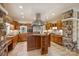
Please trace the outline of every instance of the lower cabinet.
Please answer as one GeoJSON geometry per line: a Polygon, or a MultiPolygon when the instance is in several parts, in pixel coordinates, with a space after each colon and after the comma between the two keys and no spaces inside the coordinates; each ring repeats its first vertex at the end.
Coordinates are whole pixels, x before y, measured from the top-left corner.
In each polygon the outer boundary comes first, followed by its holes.
{"type": "Polygon", "coordinates": [[[2,49],[0,49],[0,56],[7,56],[9,51],[11,51],[12,49],[15,48],[16,44],[17,44],[17,40],[18,40],[18,35],[15,36],[13,37],[8,37],[6,38],[7,39],[6,42],[3,44],[4,46],[2,47],[2,49]],[[4,44],[5,44],[5,45],[4,44]]]}
{"type": "Polygon", "coordinates": [[[18,38],[18,35],[12,38],[13,40],[13,48],[16,46],[18,38]]]}
{"type": "Polygon", "coordinates": [[[35,50],[36,49],[41,49],[42,47],[41,46],[43,45],[40,45],[44,42],[41,41],[44,40],[46,42],[45,45],[47,47],[51,46],[50,45],[50,40],[48,36],[46,37],[47,36],[43,37],[40,35],[32,35],[34,36],[30,35],[29,37],[28,35],[27,46],[27,51],[35,50]]]}
{"type": "Polygon", "coordinates": [[[40,49],[41,47],[41,41],[40,36],[29,36],[27,42],[27,51],[35,50],[36,49],[40,49]]]}
{"type": "Polygon", "coordinates": [[[8,46],[5,46],[0,52],[0,56],[7,56],[8,54],[8,46]]]}
{"type": "Polygon", "coordinates": [[[51,41],[60,45],[62,45],[62,36],[58,35],[51,35],[51,41]]]}
{"type": "Polygon", "coordinates": [[[39,49],[41,46],[41,39],[40,38],[42,37],[38,36],[36,36],[34,37],[35,41],[36,49],[39,49]]]}
{"type": "Polygon", "coordinates": [[[19,38],[18,41],[20,42],[27,41],[27,38],[28,34],[26,33],[21,33],[23,34],[19,34],[18,37],[19,38]]]}
{"type": "Polygon", "coordinates": [[[36,42],[33,36],[29,36],[27,42],[27,51],[30,51],[36,49],[36,42]]]}

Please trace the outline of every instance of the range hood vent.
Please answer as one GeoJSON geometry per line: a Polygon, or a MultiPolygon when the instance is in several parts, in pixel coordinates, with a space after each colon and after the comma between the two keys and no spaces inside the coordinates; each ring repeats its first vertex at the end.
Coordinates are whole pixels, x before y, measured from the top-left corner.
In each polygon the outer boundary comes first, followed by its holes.
{"type": "Polygon", "coordinates": [[[43,21],[41,19],[41,14],[40,13],[36,13],[36,19],[33,23],[32,22],[33,26],[43,26],[43,21]]]}
{"type": "Polygon", "coordinates": [[[36,20],[32,23],[33,25],[33,33],[42,33],[43,31],[43,26],[44,24],[42,20],[41,21],[41,17],[40,13],[36,13],[36,20]]]}

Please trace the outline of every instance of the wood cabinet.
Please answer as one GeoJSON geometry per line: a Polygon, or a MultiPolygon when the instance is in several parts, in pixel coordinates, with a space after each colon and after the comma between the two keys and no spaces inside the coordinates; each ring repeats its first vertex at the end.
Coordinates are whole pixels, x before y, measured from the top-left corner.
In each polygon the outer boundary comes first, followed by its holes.
{"type": "Polygon", "coordinates": [[[27,42],[27,51],[35,50],[36,48],[36,42],[33,36],[29,36],[27,42]]]}
{"type": "Polygon", "coordinates": [[[56,22],[57,26],[57,29],[62,29],[62,21],[61,20],[57,20],[57,24],[56,22]]]}
{"type": "Polygon", "coordinates": [[[16,44],[17,44],[18,36],[18,35],[11,37],[9,37],[5,38],[8,40],[6,42],[8,43],[6,44],[8,47],[8,52],[15,48],[16,44]]]}
{"type": "Polygon", "coordinates": [[[36,49],[39,49],[41,46],[40,42],[41,44],[40,36],[36,36],[34,37],[36,45],[35,43],[36,47],[36,49]]]}
{"type": "Polygon", "coordinates": [[[22,33],[18,35],[18,41],[20,42],[27,41],[27,36],[28,38],[29,33],[22,33]]]}
{"type": "Polygon", "coordinates": [[[16,46],[18,38],[18,35],[12,38],[13,42],[13,48],[16,46]]]}
{"type": "Polygon", "coordinates": [[[29,51],[33,50],[38,49],[41,47],[41,41],[40,36],[34,36],[30,35],[28,38],[27,43],[27,50],[29,51]]]}
{"type": "Polygon", "coordinates": [[[16,30],[20,28],[20,24],[16,21],[13,21],[12,23],[14,26],[14,30],[16,30]]]}
{"type": "Polygon", "coordinates": [[[57,27],[57,25],[58,24],[54,23],[53,22],[52,27],[57,27]]]}
{"type": "Polygon", "coordinates": [[[8,54],[8,49],[7,44],[2,50],[1,52],[0,50],[0,56],[7,56],[8,54]]]}
{"type": "Polygon", "coordinates": [[[46,25],[46,30],[48,30],[52,28],[52,23],[51,22],[47,22],[46,25]]]}
{"type": "Polygon", "coordinates": [[[36,34],[32,34],[28,36],[27,45],[27,51],[29,51],[37,49],[41,49],[41,54],[47,54],[48,52],[48,47],[50,47],[50,42],[49,35],[44,35],[36,34]]]}
{"type": "Polygon", "coordinates": [[[57,22],[52,24],[52,27],[57,27],[57,29],[62,29],[62,21],[61,20],[57,20],[57,22]]]}
{"type": "Polygon", "coordinates": [[[47,40],[48,36],[46,34],[45,36],[41,36],[41,54],[44,55],[42,54],[47,54],[48,52],[48,44],[49,46],[48,42],[48,38],[47,40]]]}
{"type": "Polygon", "coordinates": [[[16,45],[17,43],[18,35],[17,35],[13,37],[6,37],[6,40],[4,44],[5,44],[5,46],[2,50],[1,52],[0,50],[0,56],[4,56],[8,55],[8,52],[12,50],[16,45]]]}
{"type": "Polygon", "coordinates": [[[14,40],[10,38],[9,37],[8,42],[6,45],[8,46],[8,52],[12,50],[13,48],[13,41],[11,40],[14,40]]]}
{"type": "Polygon", "coordinates": [[[60,45],[62,45],[62,36],[58,35],[51,35],[51,41],[60,45]]]}
{"type": "Polygon", "coordinates": [[[47,42],[49,48],[50,46],[51,38],[51,34],[50,34],[45,38],[47,38],[47,42]]]}

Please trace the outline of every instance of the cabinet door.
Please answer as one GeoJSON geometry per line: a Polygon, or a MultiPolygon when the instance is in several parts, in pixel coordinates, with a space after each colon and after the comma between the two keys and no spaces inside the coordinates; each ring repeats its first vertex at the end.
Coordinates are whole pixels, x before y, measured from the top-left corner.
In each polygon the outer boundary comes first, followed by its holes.
{"type": "Polygon", "coordinates": [[[51,35],[51,41],[54,42],[55,41],[54,36],[51,35]]]}
{"type": "Polygon", "coordinates": [[[21,33],[23,34],[19,34],[19,38],[18,41],[23,42],[23,41],[27,41],[27,35],[29,34],[25,33],[21,33]]]}
{"type": "Polygon", "coordinates": [[[17,21],[13,21],[14,29],[16,30],[20,28],[20,26],[18,22],[17,21]]]}
{"type": "Polygon", "coordinates": [[[50,47],[50,43],[51,35],[48,35],[47,39],[48,45],[48,47],[50,47]]]}
{"type": "Polygon", "coordinates": [[[41,37],[40,36],[36,36],[35,39],[35,44],[36,42],[35,46],[36,44],[36,49],[42,48],[41,47],[41,37]]]}
{"type": "Polygon", "coordinates": [[[35,43],[36,45],[34,37],[30,36],[29,35],[27,42],[27,51],[30,51],[36,49],[36,46],[35,43]]]}
{"type": "Polygon", "coordinates": [[[18,39],[16,35],[14,38],[13,36],[13,49],[15,47],[17,43],[17,39],[18,39]]]}

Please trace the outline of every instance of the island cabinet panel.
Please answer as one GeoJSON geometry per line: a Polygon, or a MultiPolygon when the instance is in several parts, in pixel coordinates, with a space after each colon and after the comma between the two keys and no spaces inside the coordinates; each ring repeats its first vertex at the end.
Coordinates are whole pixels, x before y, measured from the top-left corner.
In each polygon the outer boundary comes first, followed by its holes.
{"type": "Polygon", "coordinates": [[[40,42],[41,44],[40,36],[35,36],[35,41],[36,49],[39,49],[41,46],[40,42]]]}
{"type": "Polygon", "coordinates": [[[47,54],[48,52],[48,45],[49,47],[48,42],[48,38],[47,40],[48,36],[42,36],[41,39],[41,54],[44,55],[42,54],[47,54]]]}
{"type": "Polygon", "coordinates": [[[37,49],[41,49],[41,54],[47,54],[48,52],[48,47],[50,47],[50,36],[49,35],[45,35],[41,34],[43,35],[39,34],[33,34],[29,36],[28,35],[27,46],[27,51],[36,50],[37,49]]]}
{"type": "Polygon", "coordinates": [[[29,36],[28,40],[27,41],[27,49],[28,51],[36,49],[40,49],[41,47],[41,37],[39,36],[29,36]]]}
{"type": "Polygon", "coordinates": [[[33,36],[29,36],[27,42],[27,51],[28,51],[36,49],[36,42],[33,36]]]}
{"type": "Polygon", "coordinates": [[[12,38],[13,40],[13,48],[16,46],[18,38],[18,35],[12,38]]]}
{"type": "Polygon", "coordinates": [[[45,38],[47,38],[47,42],[49,48],[50,46],[51,34],[50,34],[45,38]]]}

